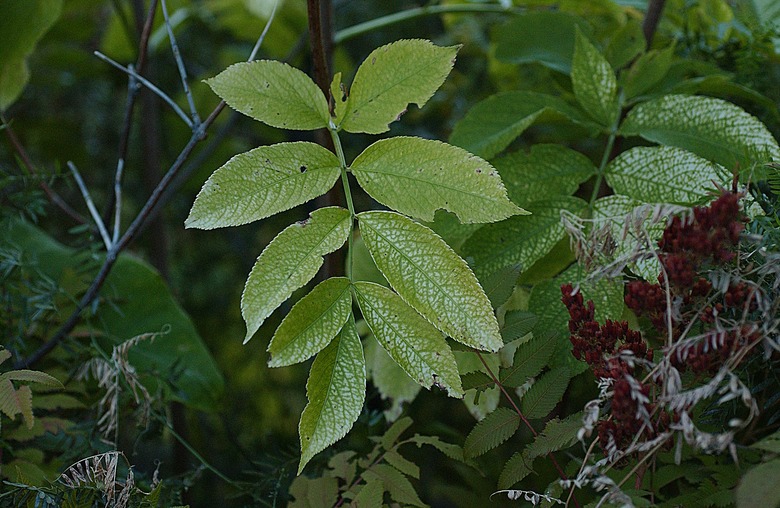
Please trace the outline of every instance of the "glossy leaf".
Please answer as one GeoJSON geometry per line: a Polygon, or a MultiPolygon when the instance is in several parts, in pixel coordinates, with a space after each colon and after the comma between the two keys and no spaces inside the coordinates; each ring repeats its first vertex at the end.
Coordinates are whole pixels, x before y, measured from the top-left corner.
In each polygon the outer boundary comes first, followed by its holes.
{"type": "Polygon", "coordinates": [[[596,174],[596,168],[586,156],[565,146],[554,144],[536,144],[531,147],[530,152],[517,151],[496,160],[494,164],[499,171],[512,201],[520,206],[527,206],[534,202],[572,194],[577,190],[580,184],[596,174]]]}
{"type": "Polygon", "coordinates": [[[503,385],[510,387],[517,387],[522,385],[531,378],[538,375],[547,365],[549,360],[561,343],[560,335],[554,332],[537,332],[530,340],[518,346],[514,356],[512,366],[501,370],[501,381],[503,385]]]}
{"type": "Polygon", "coordinates": [[[396,137],[378,141],[370,146],[355,159],[350,169],[366,192],[377,201],[399,212],[427,221],[433,221],[435,210],[444,209],[454,212],[462,223],[493,222],[524,212],[507,199],[506,191],[497,172],[488,162],[457,147],[436,141],[413,137],[396,137]]]}
{"type": "Polygon", "coordinates": [[[351,313],[351,296],[349,279],[342,277],[338,277],[325,280],[315,287],[311,292],[296,303],[278,327],[268,347],[271,357],[269,363],[270,367],[286,366],[305,361],[326,347],[339,332],[347,321],[351,313]]]}
{"type": "Polygon", "coordinates": [[[569,368],[565,366],[552,369],[541,376],[530,388],[525,394],[522,399],[520,408],[522,413],[528,418],[542,418],[548,415],[561,400],[569,384],[571,378],[569,368]]]}
{"type": "Polygon", "coordinates": [[[297,130],[311,130],[328,127],[330,116],[326,98],[314,82],[304,72],[278,61],[263,60],[234,64],[206,82],[218,96],[224,100],[231,108],[273,127],[297,130]]]}
{"type": "Polygon", "coordinates": [[[521,421],[517,413],[509,408],[500,407],[488,415],[482,420],[476,424],[467,437],[464,444],[464,456],[467,458],[473,458],[481,455],[498,446],[513,436],[518,429],[521,421]]]}
{"type": "Polygon", "coordinates": [[[338,337],[317,355],[312,365],[307,385],[307,395],[309,402],[302,413],[299,428],[302,454],[298,471],[298,475],[311,458],[346,435],[360,414],[365,396],[366,382],[366,372],[362,344],[352,322],[347,322],[338,337]]]}
{"type": "Polygon", "coordinates": [[[467,264],[439,237],[428,228],[394,212],[375,211],[357,214],[363,238],[377,266],[391,285],[403,299],[439,329],[454,339],[467,345],[481,350],[496,351],[502,346],[498,325],[490,302],[467,264]]]}
{"type": "Polygon", "coordinates": [[[247,280],[242,297],[241,306],[242,314],[247,325],[246,343],[260,327],[268,316],[296,290],[309,282],[317,273],[323,263],[323,256],[340,248],[345,242],[350,232],[351,220],[349,211],[338,207],[330,207],[316,210],[312,212],[309,219],[289,226],[273,239],[258,258],[247,280]]]}
{"type": "Polygon", "coordinates": [[[563,196],[532,203],[527,207],[532,215],[512,217],[500,223],[486,225],[471,236],[464,245],[462,251],[464,256],[471,257],[476,271],[481,274],[490,273],[502,267],[516,263],[526,268],[531,266],[553,248],[565,235],[560,216],[561,210],[567,210],[578,215],[586,206],[586,203],[578,198],[563,196]]]}
{"type": "Polygon", "coordinates": [[[562,12],[532,11],[516,17],[496,30],[496,58],[509,63],[527,63],[538,62],[552,69],[567,74],[571,71],[576,28],[588,32],[589,27],[585,19],[562,12]]]}
{"type": "Polygon", "coordinates": [[[361,311],[378,342],[411,378],[427,389],[434,385],[443,388],[453,397],[463,397],[463,392],[455,358],[441,333],[391,290],[376,284],[365,282],[356,282],[354,288],[361,311]]]}
{"type": "Polygon", "coordinates": [[[606,58],[592,45],[582,33],[578,30],[576,34],[574,55],[572,64],[571,77],[574,94],[583,109],[603,126],[608,128],[612,126],[620,113],[617,97],[617,81],[613,70],[606,58]]]}
{"type": "Polygon", "coordinates": [[[240,225],[262,219],[304,203],[327,192],[340,176],[340,162],[334,154],[321,146],[307,142],[292,142],[260,147],[235,156],[210,176],[199,193],[185,222],[186,227],[204,229],[240,225]]]}
{"type": "Polygon", "coordinates": [[[766,127],[756,118],[737,106],[724,100],[708,97],[680,95],[669,95],[637,105],[629,112],[620,129],[621,135],[637,135],[654,142],[683,148],[709,160],[716,162],[729,170],[750,168],[755,164],[780,159],[780,148],[766,127]]]}
{"type": "Polygon", "coordinates": [[[688,151],[673,147],[636,147],[622,153],[607,166],[605,173],[607,181],[615,192],[646,203],[669,203],[691,205],[698,203],[704,196],[716,190],[715,184],[725,185],[732,178],[725,169],[688,151]]]}
{"type": "Polygon", "coordinates": [[[450,137],[449,142],[483,158],[490,159],[503,150],[529,127],[538,121],[555,118],[573,121],[588,126],[591,122],[588,117],[576,107],[555,96],[527,91],[510,91],[493,95],[472,107],[463,118],[456,124],[450,137]]]}
{"type": "Polygon", "coordinates": [[[439,87],[452,69],[458,47],[439,47],[426,40],[414,39],[397,41],[374,50],[358,68],[350,90],[342,120],[338,127],[349,132],[377,134],[387,131],[390,123],[397,120],[406,110],[408,104],[415,103],[421,108],[439,87]]]}

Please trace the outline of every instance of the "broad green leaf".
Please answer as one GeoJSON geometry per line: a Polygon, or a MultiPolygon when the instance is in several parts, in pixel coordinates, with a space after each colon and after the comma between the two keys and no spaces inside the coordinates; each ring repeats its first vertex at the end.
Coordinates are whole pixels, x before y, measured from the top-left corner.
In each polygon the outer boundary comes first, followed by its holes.
{"type": "Polygon", "coordinates": [[[390,123],[400,118],[410,102],[422,107],[445,80],[453,66],[458,47],[438,47],[425,39],[399,40],[372,51],[358,69],[350,89],[342,122],[337,126],[347,132],[377,134],[387,131],[390,123]]]}
{"type": "Polygon", "coordinates": [[[571,378],[569,368],[565,366],[552,369],[541,376],[530,388],[525,394],[522,399],[520,408],[522,413],[528,418],[542,418],[547,416],[561,400],[569,384],[571,378]]]}
{"type": "Polygon", "coordinates": [[[500,407],[488,415],[482,420],[476,424],[467,437],[464,444],[464,457],[471,458],[477,457],[495,448],[513,436],[518,429],[521,421],[517,413],[509,408],[500,407]]]}
{"type": "Polygon", "coordinates": [[[509,63],[527,63],[538,62],[552,69],[567,74],[571,71],[576,29],[589,32],[590,28],[583,18],[562,12],[532,11],[516,17],[496,30],[496,58],[509,63]]]}
{"type": "Polygon", "coordinates": [[[13,370],[0,374],[0,381],[7,379],[17,381],[26,381],[41,384],[52,387],[63,387],[62,383],[54,377],[44,372],[25,369],[13,370]]]}
{"type": "Polygon", "coordinates": [[[533,202],[570,195],[577,190],[580,184],[596,174],[597,170],[593,164],[585,155],[564,146],[556,144],[534,144],[528,153],[521,151],[514,152],[493,162],[501,174],[511,200],[520,206],[528,206],[533,202]]]}
{"type": "Polygon", "coordinates": [[[240,225],[262,219],[304,203],[327,192],[340,176],[340,163],[333,153],[316,144],[307,142],[292,142],[260,147],[235,156],[210,176],[199,193],[185,222],[186,227],[204,229],[240,225]]]}
{"type": "Polygon", "coordinates": [[[477,230],[483,225],[481,224],[464,224],[459,221],[455,215],[445,211],[437,211],[433,222],[424,223],[438,235],[457,252],[466,240],[477,230]]]}
{"type": "Polygon", "coordinates": [[[486,225],[471,236],[464,245],[462,251],[464,256],[472,258],[475,271],[481,274],[490,273],[502,267],[516,263],[527,269],[551,250],[565,235],[560,216],[561,210],[567,210],[577,215],[586,207],[586,203],[579,198],[564,196],[559,196],[527,205],[531,215],[512,217],[500,223],[486,225]]]}
{"type": "Polygon", "coordinates": [[[672,59],[674,55],[674,47],[670,47],[663,50],[652,50],[643,55],[628,69],[620,76],[622,82],[624,95],[627,100],[636,97],[649,90],[661,80],[669,70],[671,66],[672,59]]]}
{"type": "Polygon", "coordinates": [[[420,477],[420,470],[419,466],[400,455],[396,450],[386,450],[383,456],[384,460],[389,464],[404,474],[419,480],[420,477]]]}
{"type": "Polygon", "coordinates": [[[716,184],[726,185],[731,179],[726,170],[718,165],[680,148],[661,146],[659,147],[635,147],[622,153],[609,164],[605,170],[605,176],[609,185],[615,192],[646,203],[669,203],[685,205],[694,205],[709,193],[716,191],[716,184]]]}
{"type": "Polygon", "coordinates": [[[346,87],[341,81],[342,73],[340,72],[334,74],[330,87],[330,91],[334,104],[334,116],[333,121],[337,126],[341,123],[346,112],[346,109],[348,97],[346,87]]]}
{"type": "Polygon", "coordinates": [[[476,104],[455,126],[449,140],[453,144],[461,147],[483,158],[490,159],[503,150],[535,122],[547,119],[567,119],[587,126],[592,123],[587,116],[576,107],[555,96],[527,91],[510,91],[494,95],[476,104]]]}
{"type": "Polygon", "coordinates": [[[473,155],[460,148],[437,141],[413,137],[396,137],[378,141],[370,146],[355,159],[350,168],[360,184],[372,198],[383,204],[402,213],[427,221],[432,221],[436,210],[445,209],[455,213],[461,222],[466,223],[499,221],[516,214],[524,212],[507,199],[506,191],[497,172],[488,162],[473,155]]]}
{"type": "Polygon", "coordinates": [[[755,164],[780,159],[780,148],[766,127],[756,118],[735,105],[720,99],[699,96],[669,95],[640,104],[629,112],[620,129],[620,134],[628,136],[637,135],[654,142],[683,148],[732,170],[752,168],[755,164]]]}
{"type": "Polygon", "coordinates": [[[642,25],[637,19],[629,19],[626,23],[615,31],[610,40],[604,55],[613,69],[621,69],[637,57],[643,53],[646,47],[646,41],[642,29],[642,25]]]}
{"type": "MultiPolygon", "coordinates": [[[[482,287],[494,308],[498,308],[509,300],[515,288],[521,269],[518,265],[511,265],[498,270],[479,281],[482,287]]],[[[502,336],[506,342],[505,338],[502,330],[502,336]]]]}
{"type": "Polygon", "coordinates": [[[380,393],[382,399],[390,399],[390,406],[383,411],[385,418],[388,422],[395,421],[402,413],[404,403],[415,399],[422,387],[406,373],[389,355],[384,348],[380,347],[373,336],[368,336],[364,342],[364,349],[366,357],[368,373],[374,385],[380,393]]]}
{"type": "Polygon", "coordinates": [[[368,482],[373,481],[381,481],[387,491],[393,500],[404,505],[410,505],[420,507],[428,506],[420,500],[412,485],[406,477],[396,469],[391,466],[384,464],[377,464],[362,473],[362,477],[368,482]]]}
{"type": "Polygon", "coordinates": [[[375,479],[371,481],[367,481],[362,487],[349,506],[356,508],[381,508],[383,505],[383,497],[385,490],[385,488],[381,480],[375,479]]]}
{"type": "Polygon", "coordinates": [[[516,452],[506,463],[499,477],[497,485],[498,489],[508,489],[517,483],[521,481],[534,471],[531,468],[533,461],[527,458],[524,452],[516,452]]]}
{"type": "Polygon", "coordinates": [[[279,61],[262,60],[234,64],[206,82],[218,96],[224,100],[231,108],[273,127],[296,130],[312,130],[329,127],[330,115],[326,98],[314,82],[303,72],[279,61]]]}
{"type": "Polygon", "coordinates": [[[501,381],[503,385],[510,387],[517,387],[527,382],[529,378],[536,376],[547,366],[548,361],[561,343],[560,334],[550,331],[538,332],[528,341],[520,345],[515,352],[512,366],[501,370],[501,381]]]}
{"type": "Polygon", "coordinates": [[[258,258],[247,280],[242,297],[241,308],[243,317],[247,324],[246,343],[260,327],[268,316],[296,290],[309,282],[317,273],[323,263],[323,256],[340,248],[348,237],[351,227],[351,218],[348,210],[336,207],[316,209],[307,220],[293,224],[284,230],[271,241],[258,258]]]}
{"type": "Polygon", "coordinates": [[[453,397],[463,397],[460,378],[454,356],[441,333],[391,290],[376,284],[365,282],[356,282],[354,288],[361,311],[378,342],[411,378],[427,389],[434,385],[444,389],[453,397]]]}
{"type": "Polygon", "coordinates": [[[60,15],[62,7],[62,0],[1,0],[0,5],[0,32],[4,41],[0,45],[0,111],[4,111],[17,100],[26,85],[29,78],[29,70],[27,64],[27,58],[33,51],[37,43],[56,21],[60,15]]]}
{"type": "Polygon", "coordinates": [[[736,491],[736,504],[738,508],[767,507],[777,507],[780,503],[780,489],[778,489],[778,483],[780,480],[780,459],[775,459],[759,465],[748,470],[742,477],[736,491]]]}
{"type": "Polygon", "coordinates": [[[555,418],[547,422],[544,429],[525,450],[526,457],[532,459],[557,451],[566,449],[573,445],[577,442],[577,432],[582,426],[582,411],[569,416],[562,420],[555,418]]]}
{"type": "Polygon", "coordinates": [[[587,112],[604,127],[611,128],[620,114],[617,93],[617,81],[613,70],[606,58],[593,46],[581,32],[577,29],[571,73],[572,84],[574,93],[577,100],[583,108],[587,112]]]}
{"type": "Polygon", "coordinates": [[[271,357],[268,363],[270,367],[278,367],[303,362],[326,347],[339,332],[347,321],[351,313],[351,296],[349,278],[338,277],[325,280],[316,286],[311,292],[296,303],[281,323],[272,338],[268,348],[271,357]]]}
{"type": "Polygon", "coordinates": [[[538,319],[535,315],[529,312],[516,310],[513,310],[506,313],[504,317],[504,323],[500,330],[505,344],[516,340],[526,335],[532,331],[537,323],[538,319]]]}
{"type": "Polygon", "coordinates": [[[320,508],[324,506],[333,506],[338,500],[338,480],[332,477],[324,476],[313,478],[298,476],[293,481],[289,489],[289,493],[293,496],[294,500],[289,503],[289,508],[320,508]]]}
{"type": "Polygon", "coordinates": [[[298,471],[298,475],[312,457],[345,436],[359,416],[365,396],[366,384],[366,371],[362,345],[353,323],[348,321],[337,338],[318,354],[313,363],[307,385],[307,395],[309,402],[302,413],[299,428],[302,454],[298,471]]]}
{"type": "Polygon", "coordinates": [[[394,212],[375,211],[360,213],[358,218],[363,238],[380,271],[402,298],[440,330],[459,342],[480,350],[497,351],[503,344],[493,310],[488,299],[468,265],[439,237],[428,228],[394,212]]]}

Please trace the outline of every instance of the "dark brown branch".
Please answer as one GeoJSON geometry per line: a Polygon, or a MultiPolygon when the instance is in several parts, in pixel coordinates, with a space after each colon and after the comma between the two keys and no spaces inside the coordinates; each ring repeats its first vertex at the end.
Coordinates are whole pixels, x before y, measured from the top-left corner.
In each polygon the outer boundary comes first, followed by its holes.
{"type": "Polygon", "coordinates": [[[661,18],[665,3],[665,0],[649,0],[646,16],[645,16],[642,27],[647,47],[649,48],[661,18]]]}

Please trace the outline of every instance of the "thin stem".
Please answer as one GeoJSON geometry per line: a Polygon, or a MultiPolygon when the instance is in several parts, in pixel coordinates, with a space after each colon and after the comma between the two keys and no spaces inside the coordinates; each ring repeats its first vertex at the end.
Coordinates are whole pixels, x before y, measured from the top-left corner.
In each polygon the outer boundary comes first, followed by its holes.
{"type": "MultiPolygon", "coordinates": [[[[598,196],[604,176],[604,172],[607,165],[610,160],[617,136],[620,122],[622,115],[618,114],[613,125],[611,126],[609,135],[598,170],[596,179],[588,206],[591,210],[598,196]]],[[[622,111],[623,103],[622,91],[618,97],[618,111],[622,111]]]]}
{"type": "Polygon", "coordinates": [[[254,60],[266,36],[275,17],[279,2],[278,0],[274,2],[274,6],[262,32],[260,36],[256,42],[247,60],[248,61],[254,60]]]}
{"type": "Polygon", "coordinates": [[[333,41],[337,44],[366,33],[391,25],[421,17],[440,14],[455,13],[506,13],[510,14],[522,12],[518,9],[497,4],[461,4],[459,5],[432,5],[414,8],[380,17],[336,32],[333,41]]]}
{"type": "Polygon", "coordinates": [[[66,164],[71,171],[78,186],[89,211],[97,227],[104,242],[105,246],[108,251],[112,250],[113,243],[109,235],[105,225],[97,210],[86,186],[78,170],[73,162],[69,161],[66,164]]]}
{"type": "Polygon", "coordinates": [[[165,0],[161,0],[161,5],[165,21],[165,25],[172,48],[173,55],[176,62],[185,95],[189,105],[193,125],[198,126],[201,122],[188,83],[186,70],[170,23],[166,4],[165,0]]]}
{"type": "Polygon", "coordinates": [[[124,165],[124,159],[120,158],[118,161],[115,175],[114,188],[114,197],[115,201],[112,243],[116,243],[119,239],[120,235],[121,211],[121,203],[122,191],[121,184],[124,165]]]}
{"type": "Polygon", "coordinates": [[[343,150],[337,130],[332,123],[329,129],[340,165],[341,176],[344,193],[350,213],[350,232],[348,238],[348,244],[346,264],[346,275],[351,282],[353,278],[352,265],[352,251],[354,222],[356,215],[347,172],[347,164],[343,150]]]}
{"type": "Polygon", "coordinates": [[[125,67],[120,64],[109,57],[98,51],[94,51],[95,56],[131,76],[137,80],[166,102],[177,114],[191,130],[195,127],[192,121],[184,112],[168,95],[142,76],[137,73],[131,66],[125,67]]]}

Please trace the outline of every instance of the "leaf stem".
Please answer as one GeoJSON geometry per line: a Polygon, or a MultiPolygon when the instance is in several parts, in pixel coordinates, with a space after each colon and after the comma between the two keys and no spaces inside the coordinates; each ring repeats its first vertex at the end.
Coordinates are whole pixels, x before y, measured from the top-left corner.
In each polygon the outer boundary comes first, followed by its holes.
{"type": "Polygon", "coordinates": [[[328,129],[331,135],[337,156],[340,162],[341,176],[344,192],[351,218],[350,225],[350,232],[348,238],[348,248],[346,258],[346,268],[345,270],[347,278],[352,282],[353,281],[352,262],[353,240],[354,223],[356,215],[347,173],[347,165],[345,157],[338,133],[335,126],[332,122],[328,129]]]}
{"type": "Polygon", "coordinates": [[[453,13],[518,13],[522,10],[497,4],[458,4],[456,5],[432,5],[414,8],[384,16],[343,29],[335,33],[334,40],[336,44],[374,30],[412,19],[431,15],[453,13]]]}
{"type": "MultiPolygon", "coordinates": [[[[597,198],[604,178],[604,171],[610,159],[616,140],[620,122],[622,118],[622,114],[618,114],[616,119],[610,130],[609,138],[608,138],[597,173],[597,177],[593,189],[588,205],[588,209],[592,209],[597,198]]],[[[623,102],[622,91],[618,98],[618,110],[622,112],[623,102]]]]}

